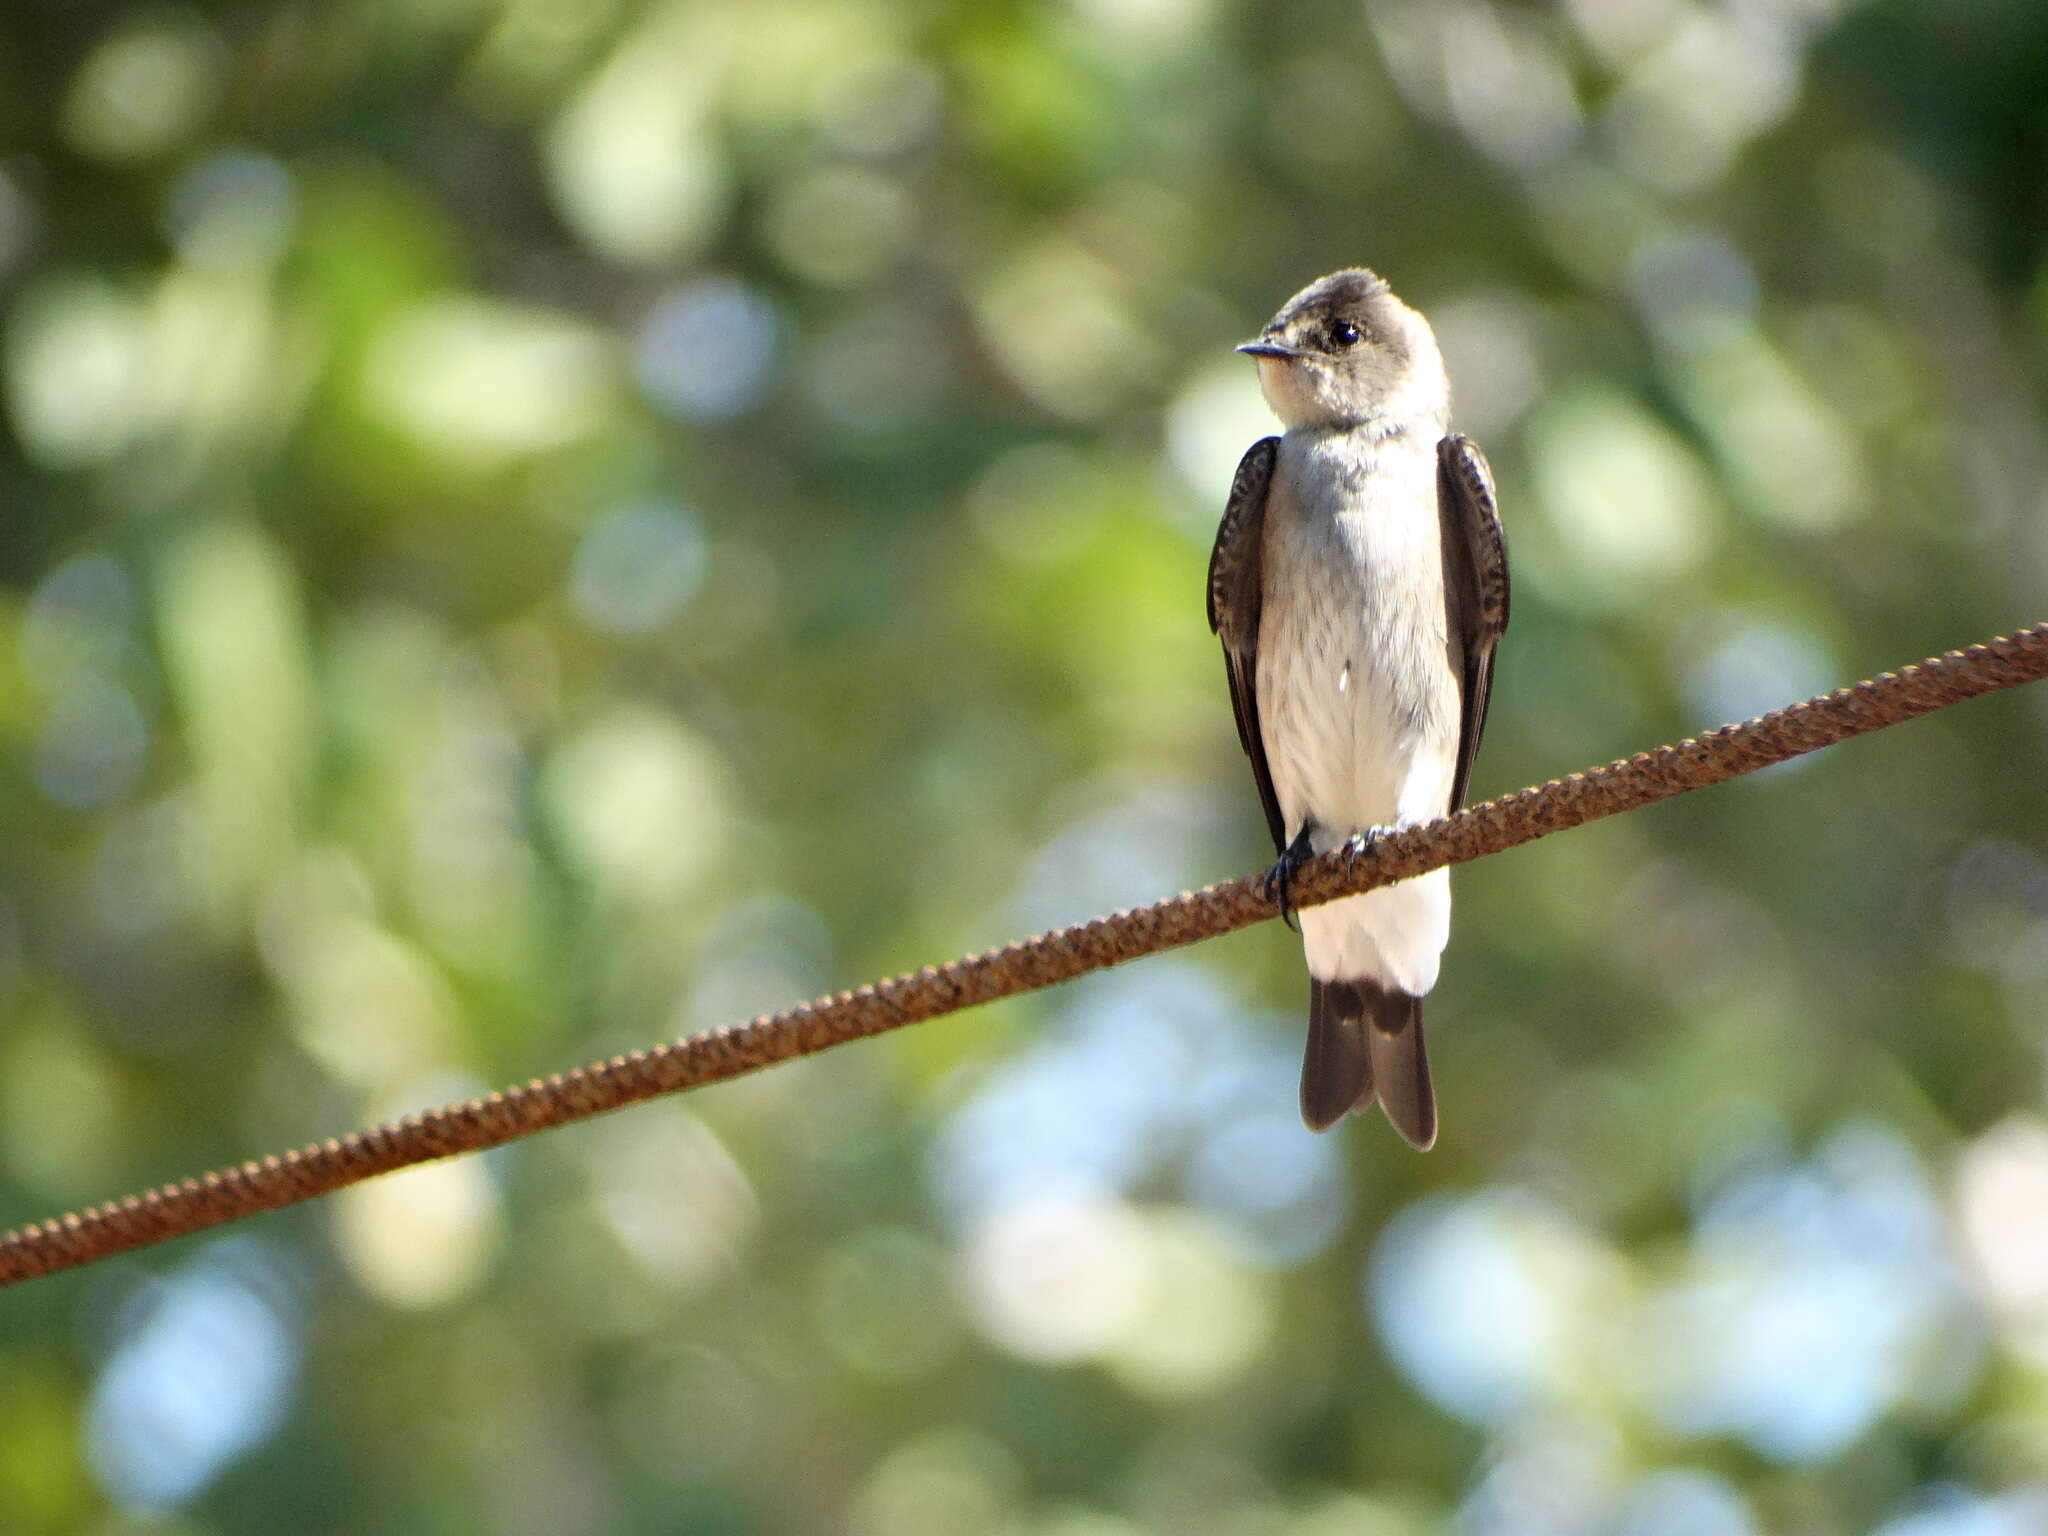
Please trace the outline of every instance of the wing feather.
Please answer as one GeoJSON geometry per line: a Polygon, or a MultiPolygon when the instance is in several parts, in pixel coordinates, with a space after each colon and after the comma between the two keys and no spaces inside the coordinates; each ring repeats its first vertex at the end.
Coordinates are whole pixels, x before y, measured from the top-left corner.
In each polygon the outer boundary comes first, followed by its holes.
{"type": "Polygon", "coordinates": [[[1463,653],[1463,710],[1457,764],[1448,812],[1454,812],[1464,805],[1471,769],[1485,726],[1490,698],[1494,652],[1509,622],[1510,593],[1506,547],[1489,466],[1480,449],[1465,436],[1454,434],[1442,438],[1438,450],[1439,511],[1443,545],[1448,628],[1451,646],[1463,653]]]}
{"type": "Polygon", "coordinates": [[[1256,688],[1258,636],[1262,595],[1263,525],[1269,487],[1279,440],[1271,436],[1253,444],[1239,462],[1218,531],[1208,573],[1208,618],[1222,643],[1232,702],[1241,741],[1251,765],[1276,852],[1286,846],[1285,831],[1261,734],[1256,688]]]}

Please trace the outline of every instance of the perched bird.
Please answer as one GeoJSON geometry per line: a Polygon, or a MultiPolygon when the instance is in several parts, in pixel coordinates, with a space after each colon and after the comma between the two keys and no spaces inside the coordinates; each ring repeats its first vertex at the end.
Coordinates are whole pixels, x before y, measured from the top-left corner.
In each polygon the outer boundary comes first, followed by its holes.
{"type": "MultiPolygon", "coordinates": [[[[1489,468],[1476,445],[1449,430],[1449,382],[1431,326],[1370,271],[1354,268],[1323,277],[1294,296],[1243,351],[1256,359],[1263,395],[1286,431],[1255,443],[1239,462],[1209,567],[1208,616],[1223,645],[1234,713],[1279,857],[1268,876],[1286,912],[1288,881],[1307,857],[1348,844],[1361,853],[1380,832],[1445,816],[1461,805],[1487,713],[1494,649],[1509,620],[1508,566],[1489,468]]],[[[1399,1134],[1420,1150],[1433,1145],[1438,1122],[1424,1043],[1422,998],[1435,983],[1449,931],[1449,870],[1443,870],[1298,912],[1312,989],[1300,1104],[1307,1126],[1319,1131],[1378,1100],[1399,1134]]]]}

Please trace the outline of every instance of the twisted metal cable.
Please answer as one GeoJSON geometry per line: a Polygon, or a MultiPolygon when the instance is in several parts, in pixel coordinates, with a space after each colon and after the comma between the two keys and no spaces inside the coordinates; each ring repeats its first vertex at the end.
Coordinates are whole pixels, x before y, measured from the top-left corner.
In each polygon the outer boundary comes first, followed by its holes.
{"type": "MultiPolygon", "coordinates": [[[[0,1285],[9,1285],[321,1195],[389,1171],[495,1145],[650,1098],[734,1077],[772,1064],[1240,929],[1278,915],[1258,876],[1246,876],[754,1019],[747,1023],[616,1057],[559,1075],[38,1223],[0,1236],[0,1285]]],[[[1472,859],[1760,769],[1976,697],[2048,676],[2048,622],[1711,732],[1472,807],[1450,818],[1388,834],[1361,857],[1335,851],[1306,863],[1290,889],[1295,906],[1309,906],[1472,859]]]]}

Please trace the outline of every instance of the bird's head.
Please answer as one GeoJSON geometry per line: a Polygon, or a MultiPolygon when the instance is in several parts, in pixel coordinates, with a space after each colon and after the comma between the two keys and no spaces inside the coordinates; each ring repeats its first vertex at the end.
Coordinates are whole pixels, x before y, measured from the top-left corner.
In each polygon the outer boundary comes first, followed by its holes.
{"type": "Polygon", "coordinates": [[[1254,340],[1237,348],[1257,359],[1262,393],[1273,411],[1289,429],[1355,425],[1377,420],[1430,419],[1440,431],[1448,426],[1448,383],[1434,335],[1424,318],[1399,300],[1376,274],[1360,267],[1323,276],[1290,299],[1254,340]]]}

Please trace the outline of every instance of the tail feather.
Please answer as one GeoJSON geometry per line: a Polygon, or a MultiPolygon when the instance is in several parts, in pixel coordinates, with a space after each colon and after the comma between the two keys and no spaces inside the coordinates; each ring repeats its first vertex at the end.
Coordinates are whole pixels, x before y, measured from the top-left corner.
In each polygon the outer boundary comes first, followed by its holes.
{"type": "Polygon", "coordinates": [[[1402,1137],[1418,1150],[1429,1150],[1437,1136],[1437,1115],[1425,1045],[1421,997],[1364,981],[1354,984],[1364,997],[1371,1021],[1365,1031],[1371,1072],[1384,1113],[1402,1137]]]}
{"type": "Polygon", "coordinates": [[[1372,1057],[1367,1043],[1366,1004],[1356,984],[1344,982],[1311,981],[1309,1028],[1301,1081],[1301,1113],[1309,1129],[1322,1132],[1354,1108],[1362,1109],[1370,1104],[1374,1094],[1372,1057]]]}
{"type": "Polygon", "coordinates": [[[1370,980],[1324,981],[1311,979],[1308,1037],[1301,1080],[1301,1111],[1308,1128],[1322,1132],[1351,1112],[1365,1113],[1376,1099],[1399,1134],[1418,1150],[1429,1150],[1437,1136],[1437,1115],[1425,1044],[1421,998],[1370,980]]]}

